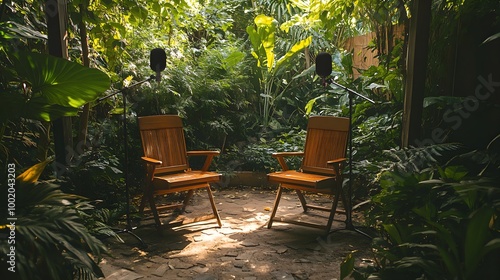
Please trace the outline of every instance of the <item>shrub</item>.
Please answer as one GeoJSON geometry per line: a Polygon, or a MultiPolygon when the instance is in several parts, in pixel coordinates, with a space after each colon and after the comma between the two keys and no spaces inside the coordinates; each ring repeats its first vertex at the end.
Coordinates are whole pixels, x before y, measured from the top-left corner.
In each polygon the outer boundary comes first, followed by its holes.
{"type": "Polygon", "coordinates": [[[0,259],[3,265],[2,274],[4,279],[92,279],[104,276],[97,264],[101,256],[106,250],[104,244],[91,234],[85,226],[77,208],[85,205],[89,209],[91,205],[81,201],[82,197],[63,193],[56,184],[48,181],[36,182],[46,162],[44,162],[29,169],[14,181],[10,180],[7,185],[1,186],[6,198],[8,189],[15,188],[15,206],[11,205],[9,211],[7,203],[2,203],[0,209],[3,221],[8,221],[8,218],[16,217],[14,228],[12,223],[0,226],[0,235],[5,236],[12,236],[12,232],[16,233],[14,239],[1,238],[0,243],[0,259]],[[15,255],[13,263],[7,263],[13,258],[9,255],[13,250],[15,255]],[[14,268],[15,272],[8,271],[6,265],[14,268]],[[8,212],[13,214],[8,216],[8,212]]]}
{"type": "Polygon", "coordinates": [[[498,266],[500,251],[500,186],[497,181],[499,165],[496,159],[500,149],[494,149],[497,136],[483,153],[488,154],[489,162],[481,161],[476,163],[484,168],[468,168],[459,164],[463,159],[477,153],[465,153],[455,157],[440,166],[435,159],[439,153],[437,148],[433,146],[411,150],[394,152],[400,160],[394,163],[390,169],[383,171],[380,177],[381,192],[371,199],[371,208],[368,215],[368,219],[381,235],[374,239],[372,247],[376,262],[376,266],[365,268],[354,268],[352,254],[347,257],[343,266],[343,278],[350,273],[356,279],[492,279],[500,273],[498,266]],[[482,170],[478,174],[472,170],[482,170]]]}

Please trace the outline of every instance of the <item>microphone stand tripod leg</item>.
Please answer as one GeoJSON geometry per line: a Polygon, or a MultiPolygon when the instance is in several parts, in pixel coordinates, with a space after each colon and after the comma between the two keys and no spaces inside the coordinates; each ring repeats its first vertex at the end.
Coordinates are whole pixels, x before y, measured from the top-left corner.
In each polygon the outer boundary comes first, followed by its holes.
{"type": "Polygon", "coordinates": [[[140,237],[133,232],[133,231],[135,228],[127,228],[123,229],[113,229],[116,234],[125,233],[126,233],[132,236],[138,241],[140,242],[140,248],[142,249],[146,249],[148,246],[140,237]]]}
{"type": "Polygon", "coordinates": [[[347,200],[342,192],[343,202],[347,205],[344,205],[345,209],[345,213],[346,217],[345,224],[346,225],[344,229],[338,229],[341,230],[348,230],[356,232],[370,239],[373,237],[365,233],[358,229],[353,225],[352,218],[352,175],[352,159],[353,151],[352,144],[353,140],[352,138],[353,132],[352,123],[352,119],[353,107],[352,109],[353,101],[353,96],[351,92],[346,88],[346,92],[349,98],[349,136],[348,134],[349,140],[349,177],[347,189],[347,200]]]}
{"type": "MultiPolygon", "coordinates": [[[[147,244],[137,235],[132,231],[137,228],[131,226],[130,213],[130,195],[128,175],[128,145],[127,138],[128,134],[127,132],[126,111],[127,107],[126,98],[126,93],[125,91],[129,88],[125,88],[121,90],[105,97],[104,99],[114,95],[118,93],[122,93],[123,105],[123,116],[122,114],[123,122],[123,136],[124,158],[124,170],[123,170],[125,182],[126,206],[126,222],[127,224],[125,229],[119,229],[113,228],[114,232],[118,234],[121,233],[127,233],[131,235],[141,243],[141,248],[147,248],[147,244]]],[[[131,86],[138,85],[155,78],[152,75],[150,78],[141,82],[137,83],[131,86]]]]}
{"type": "Polygon", "coordinates": [[[125,163],[124,174],[125,178],[126,200],[126,211],[127,227],[121,232],[127,233],[131,235],[141,242],[142,247],[147,247],[144,241],[131,230],[136,229],[131,227],[130,213],[130,191],[129,187],[128,168],[128,146],[127,135],[128,137],[127,129],[126,108],[127,110],[126,101],[126,95],[125,91],[122,91],[123,103],[123,135],[125,159],[125,163]]]}

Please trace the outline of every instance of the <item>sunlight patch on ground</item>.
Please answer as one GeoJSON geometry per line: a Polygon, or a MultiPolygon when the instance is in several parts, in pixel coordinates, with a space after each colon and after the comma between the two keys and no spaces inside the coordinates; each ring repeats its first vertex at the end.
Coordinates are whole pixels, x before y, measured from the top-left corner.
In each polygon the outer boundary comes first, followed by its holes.
{"type": "Polygon", "coordinates": [[[234,235],[250,233],[259,229],[266,225],[269,218],[269,214],[260,212],[252,212],[256,209],[245,209],[252,214],[245,218],[238,218],[228,217],[223,220],[223,227],[219,228],[206,229],[189,234],[189,238],[193,241],[180,252],[171,256],[176,258],[181,257],[193,257],[197,259],[203,259],[208,257],[212,253],[217,250],[233,249],[237,248],[253,246],[257,244],[251,244],[232,236],[234,235]],[[225,242],[220,242],[222,238],[225,242]]]}
{"type": "Polygon", "coordinates": [[[263,227],[267,222],[269,218],[269,214],[265,213],[257,212],[258,213],[254,213],[254,216],[246,219],[237,219],[243,222],[242,223],[242,224],[238,226],[241,228],[243,232],[248,233],[256,230],[263,227]]]}

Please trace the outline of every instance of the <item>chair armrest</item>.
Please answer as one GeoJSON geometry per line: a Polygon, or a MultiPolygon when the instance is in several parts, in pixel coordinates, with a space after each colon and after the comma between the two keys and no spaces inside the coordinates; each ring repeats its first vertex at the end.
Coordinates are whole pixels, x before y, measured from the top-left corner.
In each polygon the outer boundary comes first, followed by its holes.
{"type": "Polygon", "coordinates": [[[188,151],[187,154],[189,156],[206,156],[206,159],[204,164],[201,170],[203,171],[207,171],[212,161],[213,157],[218,155],[221,153],[218,151],[188,151]]]}
{"type": "Polygon", "coordinates": [[[332,165],[335,171],[335,172],[338,176],[342,175],[342,164],[343,164],[348,160],[345,158],[338,158],[340,159],[331,160],[327,161],[327,164],[332,165]]]}
{"type": "Polygon", "coordinates": [[[348,160],[345,158],[338,158],[340,159],[331,160],[327,161],[327,164],[339,164],[344,163],[348,160]]]}
{"type": "Polygon", "coordinates": [[[140,158],[148,164],[159,165],[163,164],[162,163],[162,161],[147,157],[142,157],[140,158]]]}
{"type": "Polygon", "coordinates": [[[160,166],[162,163],[162,161],[155,159],[147,157],[141,157],[141,158],[146,164],[146,184],[150,184],[151,183],[157,166],[160,166]]]}
{"type": "Polygon", "coordinates": [[[190,156],[204,156],[213,155],[213,156],[221,154],[219,153],[221,152],[213,150],[215,151],[187,151],[187,155],[190,156]]]}
{"type": "Polygon", "coordinates": [[[283,171],[289,170],[288,166],[285,161],[284,158],[284,157],[289,156],[303,156],[304,154],[304,152],[276,152],[278,153],[273,153],[272,156],[273,157],[277,159],[283,171]]]}
{"type": "Polygon", "coordinates": [[[276,158],[278,157],[291,156],[303,156],[304,154],[304,152],[275,152],[277,153],[273,153],[272,156],[276,158]]]}

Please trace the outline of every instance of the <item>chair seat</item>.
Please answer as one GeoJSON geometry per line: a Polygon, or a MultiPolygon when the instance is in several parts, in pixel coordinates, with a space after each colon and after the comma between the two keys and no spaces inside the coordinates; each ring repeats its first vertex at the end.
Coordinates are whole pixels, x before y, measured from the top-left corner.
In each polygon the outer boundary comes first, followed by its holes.
{"type": "Polygon", "coordinates": [[[326,176],[317,174],[307,173],[302,172],[294,170],[287,170],[285,171],[280,171],[268,174],[268,179],[270,182],[279,183],[298,185],[321,189],[328,188],[332,188],[335,184],[335,176],[326,176]]]}
{"type": "Polygon", "coordinates": [[[155,188],[167,189],[185,186],[188,185],[204,184],[214,182],[218,182],[221,178],[221,174],[215,172],[203,171],[187,171],[183,173],[167,174],[163,175],[159,174],[155,174],[153,181],[155,188]]]}
{"type": "MultiPolygon", "coordinates": [[[[184,211],[193,195],[195,190],[206,189],[213,214],[211,217],[216,219],[219,227],[223,226],[214,199],[211,189],[211,183],[215,183],[221,180],[222,175],[218,173],[208,171],[211,163],[214,156],[219,155],[220,151],[187,151],[184,134],[183,123],[180,117],[176,115],[155,115],[139,117],[138,120],[144,154],[141,158],[145,164],[146,178],[144,186],[144,191],[138,213],[143,214],[147,202],[153,214],[157,228],[160,229],[162,225],[158,211],[161,209],[156,207],[155,197],[178,193],[186,192],[182,203],[170,205],[160,208],[165,209],[180,208],[181,213],[184,211]],[[196,157],[205,157],[203,165],[200,170],[192,170],[189,166],[189,157],[196,157]]],[[[187,223],[189,223],[204,220],[201,216],[187,223]]],[[[174,195],[170,198],[174,199],[174,195]]]]}
{"type": "Polygon", "coordinates": [[[271,228],[274,222],[283,222],[324,229],[326,234],[329,234],[334,218],[339,200],[345,201],[342,189],[343,178],[342,174],[343,164],[345,160],[346,148],[349,137],[350,120],[347,118],[343,118],[331,116],[311,116],[308,121],[306,138],[303,152],[288,152],[274,153],[273,155],[278,161],[283,171],[280,171],[268,174],[268,182],[278,183],[278,189],[276,193],[276,197],[267,227],[271,228]],[[310,209],[329,212],[328,220],[326,225],[315,224],[304,221],[292,220],[276,217],[278,210],[282,194],[284,189],[290,189],[295,191],[305,213],[310,209]],[[309,203],[306,201],[306,197],[303,192],[326,194],[333,198],[331,207],[326,207],[309,203]],[[302,156],[302,161],[300,171],[290,170],[284,158],[289,156],[302,156]]]}

